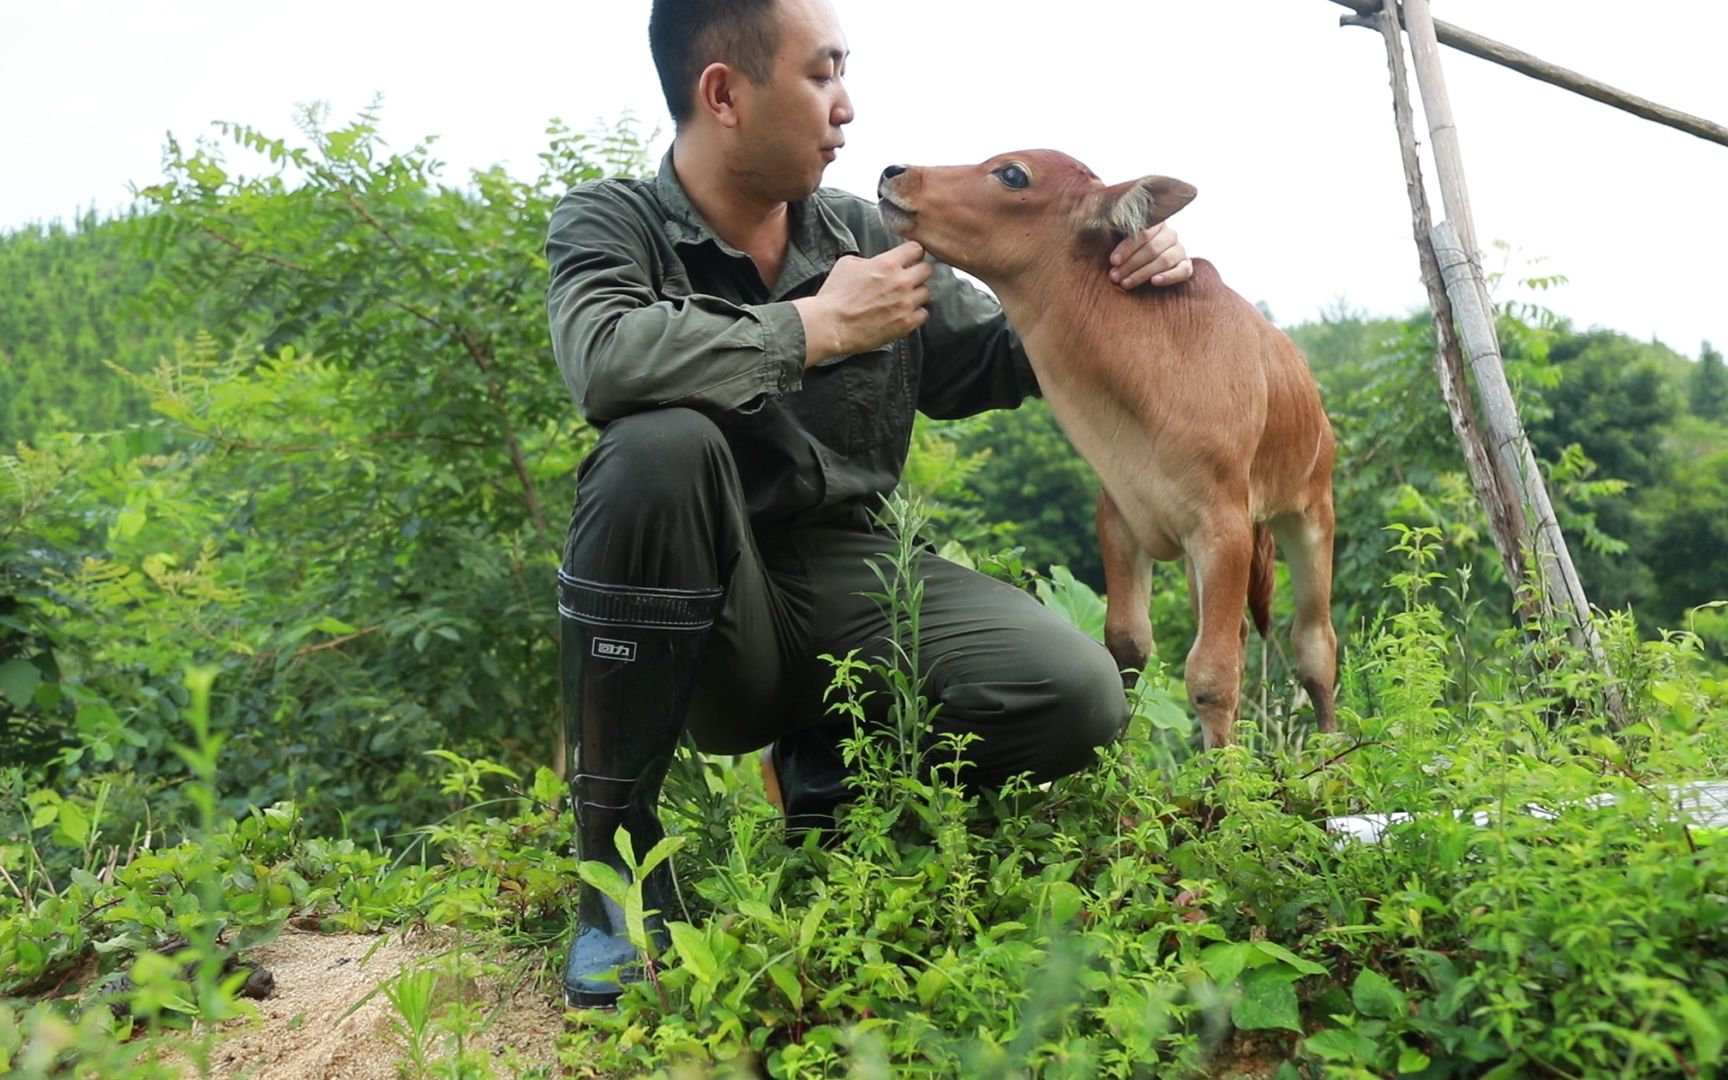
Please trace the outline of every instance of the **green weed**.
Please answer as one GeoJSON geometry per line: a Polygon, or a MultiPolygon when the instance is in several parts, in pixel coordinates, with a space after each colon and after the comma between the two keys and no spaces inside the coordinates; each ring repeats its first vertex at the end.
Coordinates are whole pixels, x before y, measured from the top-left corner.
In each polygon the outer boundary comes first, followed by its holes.
{"type": "MultiPolygon", "coordinates": [[[[915,550],[908,541],[884,576],[883,602],[894,606],[897,662],[882,670],[836,657],[836,712],[856,717],[859,688],[883,678],[896,708],[892,731],[860,733],[848,748],[860,771],[858,793],[833,844],[788,846],[773,816],[760,808],[731,818],[727,846],[683,867],[693,917],[672,923],[673,951],[655,984],[631,987],[615,1015],[583,1015],[564,1060],[606,1074],[759,1070],[786,1078],[886,1071],[896,1075],[1180,1076],[1228,1072],[1239,1054],[1273,1055],[1291,1076],[1656,1075],[1714,1070],[1728,1029],[1728,864],[1720,845],[1698,844],[1661,784],[1719,774],[1725,748],[1688,639],[1639,644],[1625,637],[1637,721],[1612,733],[1588,706],[1601,687],[1508,650],[1500,658],[1471,655],[1432,596],[1443,587],[1469,593],[1433,566],[1434,532],[1410,528],[1394,540],[1408,567],[1391,584],[1400,602],[1353,651],[1344,682],[1345,735],[1267,741],[1263,734],[1215,755],[1173,748],[1152,673],[1126,738],[1093,769],[1035,792],[1022,785],[971,797],[956,783],[953,745],[929,745],[915,667],[915,550]],[[1324,827],[1327,817],[1391,809],[1410,814],[1377,844],[1347,843],[1324,827]],[[1467,711],[1454,705],[1461,678],[1472,680],[1467,711]]],[[[1054,580],[1044,586],[1058,609],[1085,616],[1097,600],[1054,580]]],[[[707,777],[745,790],[749,771],[738,765],[707,777]]]]}
{"type": "MultiPolygon", "coordinates": [[[[1671,786],[1721,774],[1728,752],[1720,722],[1723,688],[1686,632],[1644,642],[1620,619],[1604,629],[1630,717],[1618,728],[1601,719],[1600,684],[1568,647],[1510,636],[1487,652],[1466,644],[1470,580],[1434,565],[1435,534],[1410,528],[1393,537],[1406,568],[1391,582],[1396,603],[1360,635],[1342,671],[1341,735],[1270,737],[1250,715],[1240,747],[1195,754],[1178,681],[1156,664],[1142,677],[1128,734],[1089,770],[1050,785],[970,794],[957,781],[963,745],[927,739],[930,711],[917,686],[916,549],[908,540],[882,574],[899,644],[888,664],[835,657],[834,715],[854,718],[868,686],[893,695],[892,728],[857,731],[848,748],[861,778],[832,843],[785,835],[749,760],[685,758],[668,784],[669,842],[639,857],[676,859],[682,910],[667,913],[673,944],[611,1014],[581,1014],[560,1053],[569,1067],[602,1074],[1225,1076],[1243,1062],[1282,1061],[1282,1076],[1708,1075],[1722,1066],[1728,1022],[1728,847],[1690,823],[1671,786]],[[1348,843],[1324,826],[1330,816],[1400,810],[1378,843],[1348,843]]],[[[515,948],[553,983],[577,874],[559,779],[545,769],[528,778],[486,759],[437,753],[452,811],[401,850],[310,836],[292,803],[202,824],[178,844],[113,844],[100,791],[19,800],[26,844],[6,848],[0,906],[0,985],[16,1002],[0,1012],[0,1062],[23,1075],[163,1076],[130,1034],[226,1016],[232,991],[210,962],[296,918],[352,930],[416,924],[453,926],[484,949],[515,948]],[[100,971],[132,973],[128,1010],[75,1009],[63,995],[92,981],[78,965],[94,958],[100,971]],[[56,870],[36,850],[63,850],[73,863],[56,870]]],[[[468,1039],[485,1025],[450,968],[408,972],[387,987],[414,1076],[485,1076],[468,1039]]],[[[1038,583],[1050,605],[1086,627],[1099,602],[1078,581],[1054,575],[1038,583]]],[[[206,784],[223,749],[189,714],[188,768],[206,784]]],[[[579,870],[632,908],[631,890],[586,866],[579,870]]]]}

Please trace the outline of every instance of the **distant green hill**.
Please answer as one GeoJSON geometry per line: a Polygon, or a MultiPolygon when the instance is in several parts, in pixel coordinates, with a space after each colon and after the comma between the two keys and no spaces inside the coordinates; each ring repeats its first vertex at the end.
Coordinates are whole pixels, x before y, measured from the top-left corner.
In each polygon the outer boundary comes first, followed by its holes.
{"type": "Polygon", "coordinates": [[[153,263],[139,256],[125,234],[126,220],[100,220],[88,213],[69,228],[58,223],[0,234],[0,448],[31,440],[50,430],[99,431],[146,417],[148,410],[142,396],[107,363],[131,370],[148,369],[171,350],[173,338],[191,333],[145,306],[141,296],[153,273],[153,263]]]}

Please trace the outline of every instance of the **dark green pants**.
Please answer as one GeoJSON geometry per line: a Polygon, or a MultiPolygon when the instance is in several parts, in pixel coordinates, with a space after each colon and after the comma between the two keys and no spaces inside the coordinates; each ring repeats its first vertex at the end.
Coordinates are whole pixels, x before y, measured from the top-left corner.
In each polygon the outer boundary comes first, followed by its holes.
{"type": "MultiPolygon", "coordinates": [[[[816,524],[752,529],[736,464],[720,429],[701,413],[667,408],[610,422],[583,467],[562,570],[571,579],[639,589],[725,588],[725,604],[702,653],[689,725],[701,750],[739,754],[828,722],[823,694],[834,674],[822,655],[885,657],[889,624],[881,604],[860,594],[883,591],[870,562],[885,566],[895,540],[859,509],[816,524]]],[[[973,785],[996,785],[1021,772],[1041,782],[1081,769],[1121,731],[1127,714],[1119,676],[1106,650],[1017,589],[924,552],[917,563],[923,586],[920,665],[936,712],[936,731],[977,734],[966,779],[973,785]]],[[[866,702],[873,721],[885,720],[886,694],[866,702]]]]}

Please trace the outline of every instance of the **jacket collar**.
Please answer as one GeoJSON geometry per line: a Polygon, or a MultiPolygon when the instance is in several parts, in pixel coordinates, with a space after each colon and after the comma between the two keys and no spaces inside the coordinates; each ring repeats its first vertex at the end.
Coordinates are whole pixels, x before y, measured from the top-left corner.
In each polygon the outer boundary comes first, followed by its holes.
{"type": "MultiPolygon", "coordinates": [[[[810,264],[810,269],[825,273],[841,255],[859,254],[859,246],[853,233],[828,206],[819,193],[801,202],[790,204],[792,250],[788,254],[788,270],[795,258],[810,264]]],[[[656,195],[665,212],[665,231],[671,243],[693,245],[711,242],[728,255],[743,257],[747,255],[718,236],[692,204],[677,177],[674,167],[672,149],[667,150],[654,183],[656,195]]],[[[790,276],[783,270],[782,282],[790,276]]]]}

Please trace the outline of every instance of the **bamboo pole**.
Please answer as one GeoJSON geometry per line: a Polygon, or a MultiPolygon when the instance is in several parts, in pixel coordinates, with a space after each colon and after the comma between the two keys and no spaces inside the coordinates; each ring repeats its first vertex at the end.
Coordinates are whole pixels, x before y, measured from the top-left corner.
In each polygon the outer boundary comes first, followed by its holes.
{"type": "Polygon", "coordinates": [[[1541,590],[1544,608],[1563,618],[1573,643],[1588,647],[1608,682],[1606,699],[1615,721],[1624,722],[1624,709],[1582,585],[1578,577],[1504,373],[1492,305],[1475,253],[1476,249],[1461,151],[1439,60],[1437,37],[1427,0],[1403,0],[1412,60],[1423,97],[1442,196],[1450,218],[1432,229],[1434,252],[1455,313],[1481,405],[1484,426],[1499,476],[1514,484],[1521,504],[1530,518],[1530,538],[1534,547],[1533,572],[1541,590]]]}
{"type": "MultiPolygon", "coordinates": [[[[1436,19],[1432,24],[1439,43],[1640,117],[1728,147],[1728,127],[1669,107],[1619,89],[1495,40],[1436,19]]],[[[1368,20],[1381,10],[1381,0],[1332,0],[1363,18],[1344,17],[1346,25],[1372,25],[1368,20]]]]}
{"type": "Polygon", "coordinates": [[[1369,20],[1380,28],[1387,50],[1394,114],[1411,213],[1412,227],[1424,284],[1429,299],[1437,345],[1434,361],[1438,383],[1474,489],[1488,519],[1490,535],[1505,569],[1508,585],[1522,621],[1527,621],[1539,611],[1525,587],[1524,539],[1526,528],[1522,505],[1514,495],[1516,488],[1500,473],[1485,444],[1464,369],[1463,355],[1454,326],[1454,313],[1430,239],[1432,223],[1418,152],[1396,4],[1369,20]]]}
{"type": "MultiPolygon", "coordinates": [[[[1432,228],[1432,242],[1446,288],[1453,305],[1491,439],[1491,445],[1502,471],[1514,477],[1533,520],[1531,535],[1535,543],[1536,570],[1548,607],[1565,618],[1568,632],[1577,644],[1587,645],[1607,673],[1607,663],[1582,584],[1576,572],[1503,369],[1492,308],[1485,303],[1480,270],[1451,221],[1443,221],[1432,228]]],[[[1408,8],[1426,0],[1407,0],[1408,8]]]]}
{"type": "Polygon", "coordinates": [[[1454,224],[1469,256],[1474,260],[1479,254],[1457,128],[1452,116],[1449,95],[1440,62],[1436,32],[1427,0],[1406,0],[1403,6],[1411,56],[1430,134],[1430,144],[1447,219],[1454,224]]]}
{"type": "MultiPolygon", "coordinates": [[[[1536,515],[1535,536],[1539,538],[1548,530],[1552,509],[1504,374],[1491,302],[1477,259],[1478,249],[1458,133],[1452,114],[1428,0],[1404,0],[1403,6],[1412,61],[1424,106],[1438,181],[1448,220],[1431,230],[1430,239],[1446,235],[1462,258],[1438,250],[1442,245],[1435,240],[1435,256],[1459,326],[1482,407],[1486,434],[1501,477],[1510,481],[1521,505],[1536,515]]],[[[1554,580],[1555,567],[1540,561],[1535,568],[1548,608],[1569,608],[1575,596],[1583,596],[1575,581],[1554,580]]],[[[1564,541],[1555,525],[1549,545],[1564,551],[1564,541]]],[[[1588,604],[1578,605],[1576,623],[1588,623],[1588,604]]],[[[1571,563],[1569,556],[1560,563],[1569,570],[1571,563]]]]}

